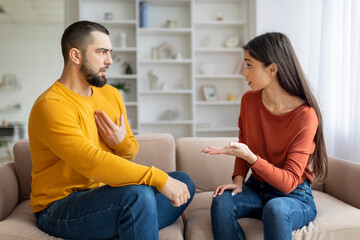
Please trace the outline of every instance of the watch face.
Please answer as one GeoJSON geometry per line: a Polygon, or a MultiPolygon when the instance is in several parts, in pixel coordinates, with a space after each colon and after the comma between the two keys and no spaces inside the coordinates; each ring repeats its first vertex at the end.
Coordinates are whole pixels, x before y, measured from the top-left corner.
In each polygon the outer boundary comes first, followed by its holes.
{"type": "Polygon", "coordinates": [[[225,46],[228,47],[237,47],[239,45],[240,41],[241,40],[237,37],[235,36],[232,36],[228,37],[225,41],[225,46]]]}

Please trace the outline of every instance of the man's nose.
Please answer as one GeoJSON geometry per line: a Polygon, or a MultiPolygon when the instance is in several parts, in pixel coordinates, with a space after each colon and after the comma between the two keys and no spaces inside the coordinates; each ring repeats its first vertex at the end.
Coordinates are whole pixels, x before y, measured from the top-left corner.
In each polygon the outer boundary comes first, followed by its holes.
{"type": "Polygon", "coordinates": [[[108,52],[107,57],[105,60],[105,64],[108,65],[112,65],[113,63],[113,61],[110,52],[109,54],[108,52]]]}

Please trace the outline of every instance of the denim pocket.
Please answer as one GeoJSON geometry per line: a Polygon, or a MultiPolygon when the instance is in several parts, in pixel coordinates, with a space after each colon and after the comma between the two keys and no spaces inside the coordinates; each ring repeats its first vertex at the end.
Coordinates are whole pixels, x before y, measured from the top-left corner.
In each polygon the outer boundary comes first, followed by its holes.
{"type": "Polygon", "coordinates": [[[309,180],[306,180],[301,184],[294,190],[289,194],[290,196],[300,200],[306,203],[311,206],[315,205],[314,204],[312,192],[311,188],[311,184],[309,180]]]}
{"type": "Polygon", "coordinates": [[[61,200],[58,200],[54,202],[49,206],[46,208],[42,215],[50,216],[50,217],[54,215],[54,214],[57,210],[61,204],[64,199],[59,199],[61,200]]]}

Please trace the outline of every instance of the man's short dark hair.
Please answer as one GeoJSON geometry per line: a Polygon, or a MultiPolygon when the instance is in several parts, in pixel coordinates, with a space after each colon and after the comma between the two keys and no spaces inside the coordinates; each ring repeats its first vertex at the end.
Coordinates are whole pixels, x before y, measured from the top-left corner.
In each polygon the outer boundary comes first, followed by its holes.
{"type": "Polygon", "coordinates": [[[80,50],[85,54],[88,45],[93,42],[93,38],[91,34],[94,31],[98,31],[109,35],[109,31],[102,25],[94,22],[86,21],[79,21],[72,24],[66,28],[62,36],[61,42],[62,52],[65,64],[69,61],[69,52],[71,48],[76,48],[80,50]]]}

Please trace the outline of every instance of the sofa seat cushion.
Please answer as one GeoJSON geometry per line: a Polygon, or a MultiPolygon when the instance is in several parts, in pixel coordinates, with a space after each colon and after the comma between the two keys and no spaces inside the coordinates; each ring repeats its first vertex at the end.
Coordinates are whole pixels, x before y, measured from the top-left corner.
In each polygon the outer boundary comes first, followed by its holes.
{"type": "MultiPolygon", "coordinates": [[[[29,199],[20,203],[6,219],[0,222],[0,239],[13,240],[62,240],[61,238],[57,238],[53,237],[38,229],[37,225],[32,213],[32,209],[29,205],[29,199]]],[[[163,229],[159,232],[160,240],[184,240],[184,224],[182,218],[180,217],[171,225],[163,229]]]]}
{"type": "MultiPolygon", "coordinates": [[[[360,235],[360,210],[337,199],[325,193],[318,191],[313,191],[314,196],[318,212],[317,216],[313,222],[306,226],[293,232],[293,239],[310,239],[357,239],[360,235]]],[[[212,192],[202,192],[195,195],[192,202],[184,213],[186,226],[185,238],[188,240],[203,239],[213,239],[212,232],[210,210],[212,199],[212,192]]],[[[244,218],[238,220],[244,231],[247,239],[255,240],[259,239],[260,240],[264,239],[262,223],[260,220],[248,218],[244,218]]]]}
{"type": "Polygon", "coordinates": [[[60,238],[56,238],[49,235],[37,228],[36,222],[32,213],[32,209],[29,205],[29,199],[20,203],[7,218],[0,223],[0,239],[14,240],[18,239],[31,240],[49,240],[62,239],[60,238]]]}

